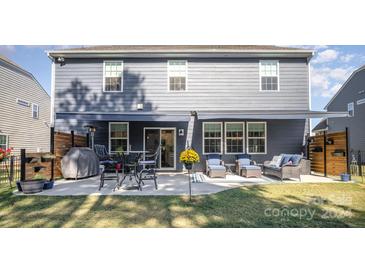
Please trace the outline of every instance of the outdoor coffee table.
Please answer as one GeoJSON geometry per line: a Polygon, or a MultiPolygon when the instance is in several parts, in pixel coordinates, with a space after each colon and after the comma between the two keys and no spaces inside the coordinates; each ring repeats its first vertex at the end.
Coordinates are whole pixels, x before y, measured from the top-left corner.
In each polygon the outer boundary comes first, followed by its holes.
{"type": "Polygon", "coordinates": [[[236,165],[235,164],[227,163],[223,164],[225,165],[227,172],[227,173],[232,174],[233,174],[232,168],[236,165]]]}
{"type": "Polygon", "coordinates": [[[252,165],[250,166],[246,166],[242,167],[241,171],[241,175],[247,177],[253,177],[260,178],[261,176],[261,167],[259,166],[252,165]]]}

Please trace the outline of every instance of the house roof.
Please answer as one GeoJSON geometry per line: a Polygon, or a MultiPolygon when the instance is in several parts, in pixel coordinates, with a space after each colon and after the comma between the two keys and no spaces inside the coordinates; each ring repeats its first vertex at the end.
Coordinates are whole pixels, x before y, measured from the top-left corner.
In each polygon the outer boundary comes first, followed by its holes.
{"type": "Polygon", "coordinates": [[[360,67],[354,71],[352,73],[346,81],[336,93],[327,104],[324,108],[325,109],[329,108],[328,107],[333,101],[340,93],[350,80],[359,72],[365,69],[365,65],[364,65],[360,67]]]}
{"type": "Polygon", "coordinates": [[[288,55],[309,58],[311,58],[313,54],[313,50],[298,48],[281,46],[261,45],[99,45],[97,46],[89,46],[56,50],[48,51],[48,55],[52,57],[85,57],[84,55],[110,55],[114,54],[117,56],[122,54],[126,55],[141,54],[159,55],[163,54],[188,55],[200,54],[216,56],[220,54],[227,54],[221,56],[228,56],[234,54],[246,54],[250,56],[257,54],[261,54],[263,56],[270,54],[280,56],[288,55]]]}
{"type": "Polygon", "coordinates": [[[314,132],[324,131],[328,130],[328,128],[327,119],[323,119],[311,130],[314,132]]]}
{"type": "Polygon", "coordinates": [[[42,86],[37,80],[34,76],[33,74],[26,70],[16,63],[8,58],[0,54],[0,61],[2,61],[6,63],[12,67],[16,69],[33,80],[50,98],[50,95],[46,92],[42,86]]]}

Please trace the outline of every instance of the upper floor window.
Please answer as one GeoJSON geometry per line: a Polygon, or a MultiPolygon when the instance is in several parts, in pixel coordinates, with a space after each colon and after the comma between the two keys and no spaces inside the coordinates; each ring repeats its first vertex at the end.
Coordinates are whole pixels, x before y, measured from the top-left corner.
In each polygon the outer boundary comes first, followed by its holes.
{"type": "Polygon", "coordinates": [[[352,117],[354,116],[354,103],[352,102],[347,104],[349,105],[347,107],[349,116],[352,117]]]}
{"type": "Polygon", "coordinates": [[[104,64],[104,74],[103,79],[104,91],[107,92],[122,92],[123,76],[123,62],[121,61],[105,61],[104,64]]]}
{"type": "Polygon", "coordinates": [[[226,122],[225,125],[225,144],[226,154],[233,154],[244,153],[244,122],[226,122]]]}
{"type": "Polygon", "coordinates": [[[278,91],[279,89],[279,61],[273,60],[261,60],[260,63],[260,90],[263,91],[278,91]]]}
{"type": "Polygon", "coordinates": [[[247,122],[247,134],[248,150],[247,152],[251,154],[266,154],[266,145],[267,139],[266,126],[266,122],[247,122]]]}
{"type": "Polygon", "coordinates": [[[220,122],[204,122],[203,125],[203,154],[216,153],[222,154],[222,123],[220,122]]]}
{"type": "Polygon", "coordinates": [[[6,150],[8,147],[8,140],[7,135],[1,134],[0,135],[0,149],[6,150]]]}
{"type": "Polygon", "coordinates": [[[169,89],[171,91],[184,91],[186,90],[187,68],[187,61],[183,60],[169,60],[168,63],[168,69],[169,89]]]}
{"type": "Polygon", "coordinates": [[[39,118],[39,108],[38,104],[34,104],[33,102],[32,107],[32,118],[37,119],[39,118]]]}

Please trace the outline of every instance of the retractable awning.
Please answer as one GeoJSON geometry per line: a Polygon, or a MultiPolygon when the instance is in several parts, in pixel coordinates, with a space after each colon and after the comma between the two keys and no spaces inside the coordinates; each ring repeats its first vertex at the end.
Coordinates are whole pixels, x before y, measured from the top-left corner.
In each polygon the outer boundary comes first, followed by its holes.
{"type": "Polygon", "coordinates": [[[296,119],[319,118],[327,118],[344,117],[348,117],[348,112],[333,112],[321,111],[317,111],[287,110],[274,110],[252,111],[245,111],[238,110],[234,111],[198,111],[198,120],[219,119],[296,119]]]}
{"type": "Polygon", "coordinates": [[[101,113],[79,112],[65,112],[63,113],[56,113],[56,119],[74,119],[88,121],[172,121],[170,122],[177,121],[184,121],[188,122],[191,116],[190,112],[173,112],[169,113],[147,112],[136,112],[114,113],[101,113]]]}

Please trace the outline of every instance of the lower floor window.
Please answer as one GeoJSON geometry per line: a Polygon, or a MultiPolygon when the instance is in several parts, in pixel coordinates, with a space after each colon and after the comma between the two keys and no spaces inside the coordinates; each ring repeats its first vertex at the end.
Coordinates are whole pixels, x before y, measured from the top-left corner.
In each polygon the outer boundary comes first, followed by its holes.
{"type": "Polygon", "coordinates": [[[266,137],[267,136],[266,129],[266,122],[248,122],[247,125],[247,135],[248,149],[248,153],[266,154],[266,137]]]}
{"type": "Polygon", "coordinates": [[[206,122],[208,123],[203,123],[203,154],[216,153],[222,153],[222,123],[218,122],[206,122]]]}
{"type": "Polygon", "coordinates": [[[129,136],[128,131],[128,123],[125,123],[117,122],[115,123],[110,123],[109,126],[109,145],[110,153],[115,153],[128,152],[129,141],[128,136],[129,136]]]}
{"type": "Polygon", "coordinates": [[[0,134],[0,149],[6,150],[8,148],[7,139],[7,135],[0,134]]]}
{"type": "Polygon", "coordinates": [[[242,122],[226,122],[225,125],[225,129],[226,153],[229,154],[233,154],[244,153],[244,123],[242,122]]]}

